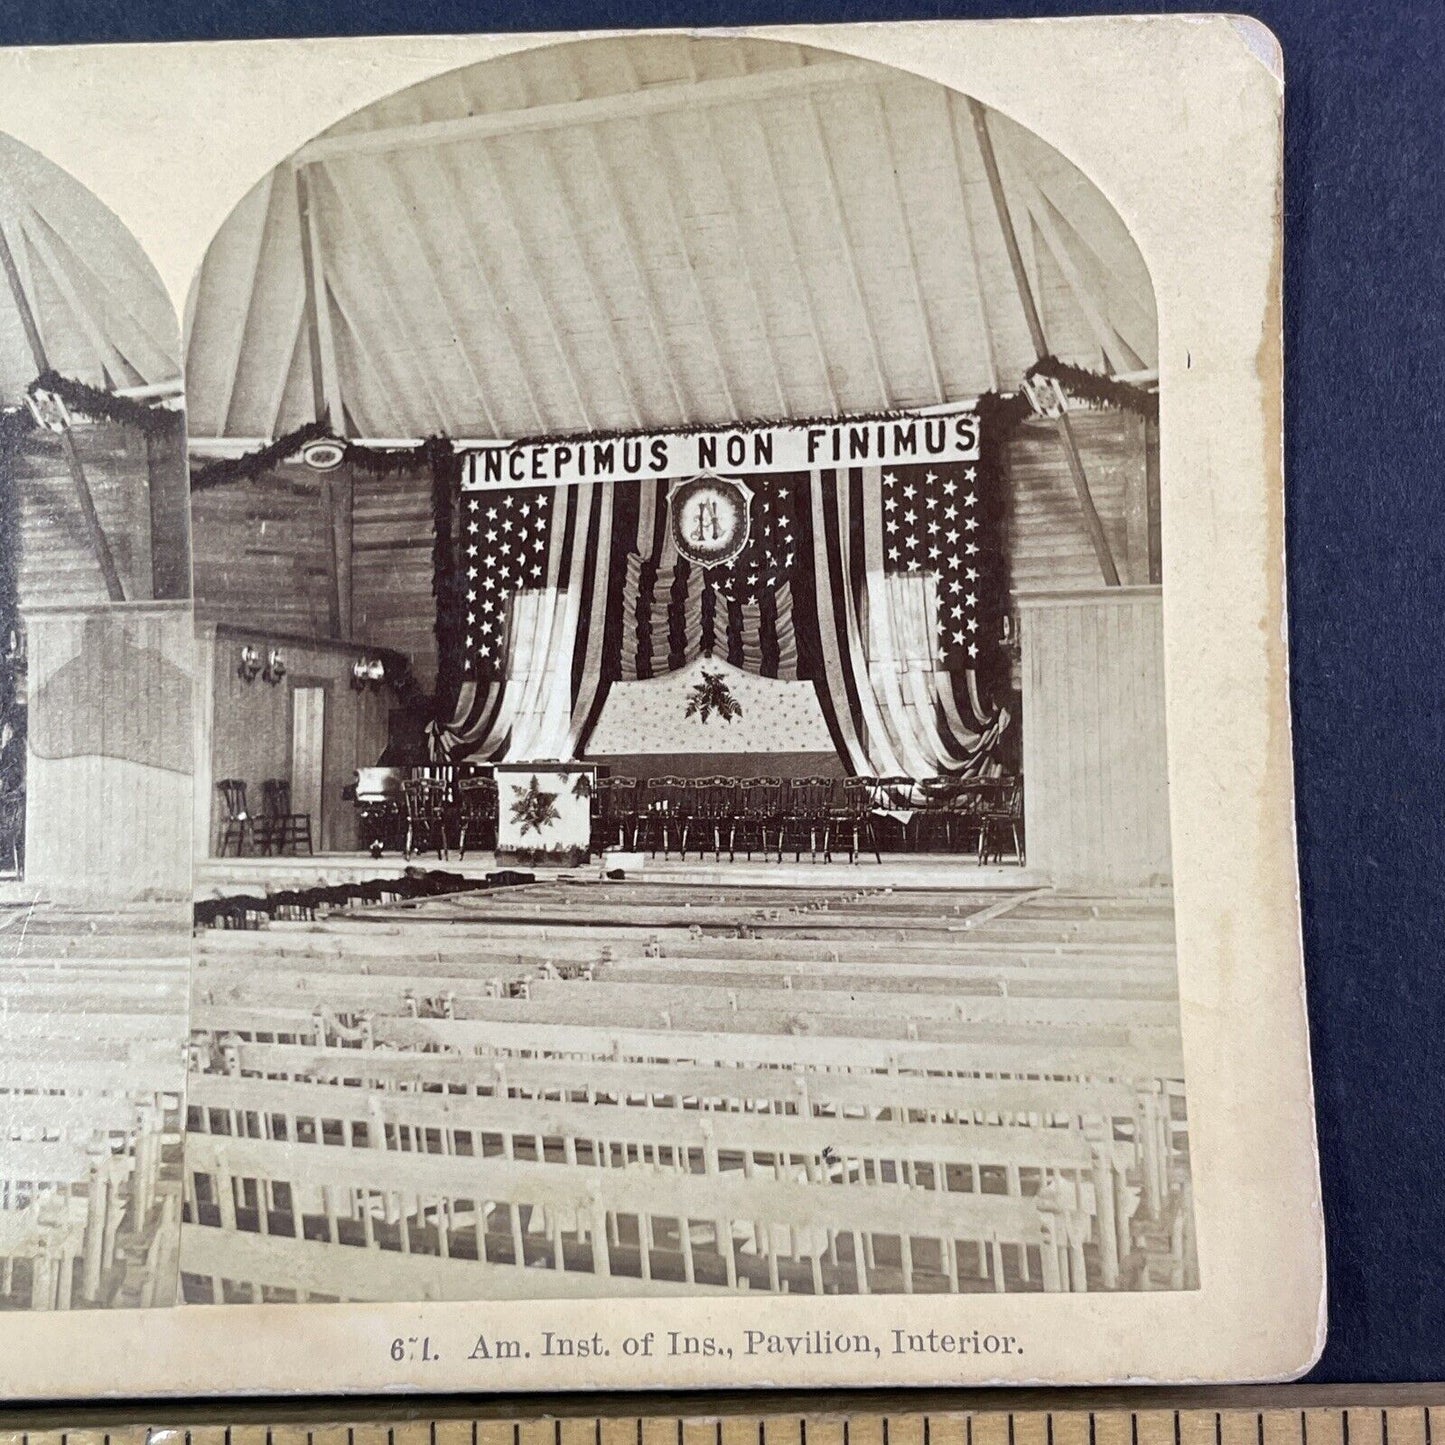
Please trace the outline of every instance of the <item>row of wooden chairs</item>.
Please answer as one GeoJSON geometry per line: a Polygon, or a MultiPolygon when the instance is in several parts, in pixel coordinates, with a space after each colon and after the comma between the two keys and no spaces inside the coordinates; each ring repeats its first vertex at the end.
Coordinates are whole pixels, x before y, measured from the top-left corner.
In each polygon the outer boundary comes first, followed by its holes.
{"type": "Polygon", "coordinates": [[[801,857],[804,850],[829,862],[836,850],[855,862],[860,852],[871,852],[880,863],[883,845],[896,850],[976,851],[978,862],[1024,861],[1021,785],[1017,779],[973,780],[855,777],[737,778],[718,775],[696,778],[663,776],[641,781],[627,777],[600,778],[594,795],[593,846],[672,855],[737,853],[801,857]]]}
{"type": "Polygon", "coordinates": [[[489,849],[495,846],[498,814],[498,789],[495,779],[488,777],[463,778],[450,786],[440,778],[408,778],[401,783],[405,822],[403,853],[408,859],[414,851],[436,849],[439,858],[447,858],[454,837],[460,858],[464,859],[469,843],[475,849],[489,849]]]}
{"type": "Polygon", "coordinates": [[[217,783],[224,807],[218,853],[224,857],[232,848],[238,857],[245,853],[278,854],[299,852],[303,844],[308,854],[314,852],[310,814],[292,811],[290,781],[283,779],[269,779],[262,783],[262,808],[259,814],[251,813],[245,780],[230,778],[217,783]]]}

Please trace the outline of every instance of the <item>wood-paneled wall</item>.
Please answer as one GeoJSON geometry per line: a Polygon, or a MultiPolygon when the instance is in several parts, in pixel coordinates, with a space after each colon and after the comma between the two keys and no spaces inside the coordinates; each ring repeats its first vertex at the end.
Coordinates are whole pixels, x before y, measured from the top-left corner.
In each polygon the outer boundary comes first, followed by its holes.
{"type": "Polygon", "coordinates": [[[313,636],[326,636],[330,621],[330,531],[321,507],[321,475],[303,466],[281,467],[256,478],[192,493],[192,542],[198,619],[313,636]]]}
{"type": "MultiPolygon", "coordinates": [[[[1010,526],[1012,576],[1015,595],[1102,586],[1103,576],[1087,532],[1062,443],[1050,425],[1032,421],[1019,428],[1008,448],[1011,493],[1010,526]]],[[[1070,419],[1090,489],[1122,582],[1142,585],[1159,581],[1157,541],[1157,481],[1148,464],[1150,440],[1142,419],[1121,411],[1076,412],[1070,419]],[[1151,518],[1155,540],[1151,551],[1151,518]]]]}
{"type": "Polygon", "coordinates": [[[392,648],[409,658],[420,685],[430,690],[435,679],[435,601],[433,595],[433,525],[430,475],[418,473],[386,477],[357,476],[354,485],[353,599],[355,636],[371,643],[392,648]]]}
{"type": "MultiPolygon", "coordinates": [[[[324,476],[302,465],[288,465],[253,479],[196,492],[192,500],[197,616],[202,620],[321,638],[337,636],[333,606],[333,539],[347,530],[334,528],[326,501],[324,476]]],[[[421,472],[376,478],[358,473],[351,486],[350,640],[393,648],[409,656],[421,686],[431,687],[435,671],[435,605],[432,593],[432,524],[429,474],[421,472]]]]}
{"type": "Polygon", "coordinates": [[[26,884],[44,897],[102,901],[142,898],[189,898],[191,886],[193,628],[188,604],[149,603],[31,611],[25,615],[29,641],[26,884]]]}
{"type": "MultiPolygon", "coordinates": [[[[78,424],[71,430],[101,526],[106,533],[128,602],[189,597],[190,591],[189,559],[186,554],[185,454],[176,437],[162,435],[150,442],[135,428],[109,424],[78,424]]],[[[20,509],[19,595],[22,608],[85,605],[109,600],[104,579],[91,547],[74,484],[55,436],[34,431],[13,464],[20,509]]]]}
{"type": "Polygon", "coordinates": [[[1121,588],[1033,597],[1021,603],[1023,666],[1022,718],[1028,860],[1030,867],[1062,885],[1144,886],[1171,879],[1161,594],[1159,588],[1121,588]]]}
{"type": "Polygon", "coordinates": [[[375,763],[386,745],[388,714],[395,702],[390,692],[354,691],[350,685],[351,666],[363,649],[322,641],[307,643],[272,633],[198,623],[198,651],[210,681],[210,698],[203,699],[197,747],[205,759],[197,780],[198,850],[215,852],[224,810],[216,782],[227,777],[246,781],[251,812],[260,812],[265,779],[290,779],[292,759],[292,693],[297,686],[318,685],[326,688],[322,819],[311,819],[315,850],[351,850],[355,846],[353,805],[342,800],[342,789],[352,782],[356,768],[375,763]],[[257,648],[263,660],[271,646],[280,647],[288,673],[279,684],[270,684],[262,676],[246,682],[236,672],[241,647],[249,643],[257,648]]]}

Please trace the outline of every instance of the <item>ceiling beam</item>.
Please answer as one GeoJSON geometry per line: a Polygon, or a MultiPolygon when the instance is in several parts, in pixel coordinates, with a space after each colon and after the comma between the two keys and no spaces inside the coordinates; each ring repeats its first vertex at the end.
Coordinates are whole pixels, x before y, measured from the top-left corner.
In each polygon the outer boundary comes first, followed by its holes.
{"type": "Polygon", "coordinates": [[[971,269],[975,306],[987,368],[988,390],[997,391],[1000,385],[998,358],[988,311],[977,238],[969,203],[960,126],[961,118],[955,105],[953,91],[942,91],[942,99],[953,162],[952,169],[956,182],[963,237],[971,269]]]}
{"type": "Polygon", "coordinates": [[[440,198],[449,209],[451,233],[471,267],[493,319],[497,333],[504,342],[511,365],[502,364],[501,370],[520,385],[533,418],[532,430],[537,433],[546,432],[547,422],[531,378],[531,368],[524,362],[516,318],[509,308],[502,306],[492,272],[477,242],[472,220],[460,198],[454,170],[443,155],[436,152],[426,152],[417,157],[422,180],[431,196],[440,198]]]}
{"type": "Polygon", "coordinates": [[[456,354],[460,359],[487,426],[494,431],[498,429],[489,394],[490,389],[478,370],[465,339],[470,328],[459,324],[451,302],[443,288],[430,231],[418,224],[416,207],[404,195],[394,167],[386,157],[379,157],[371,170],[381,176],[380,189],[389,207],[397,217],[399,225],[410,237],[412,247],[421,264],[419,269],[454,340],[456,354]]]}
{"type": "Polygon", "coordinates": [[[842,244],[852,290],[861,320],[878,389],[879,407],[886,409],[894,404],[883,366],[878,338],[864,293],[860,268],[842,200],[842,196],[831,151],[814,97],[810,92],[805,99],[805,107],[818,148],[827,192],[842,244]]]}
{"type": "MultiPolygon", "coordinates": [[[[128,256],[111,252],[115,265],[124,267],[131,274],[124,282],[102,273],[81,252],[73,239],[68,217],[50,214],[44,192],[27,196],[29,206],[61,252],[69,256],[76,272],[86,278],[93,292],[107,299],[107,327],[143,380],[179,370],[178,335],[167,325],[163,336],[150,323],[158,318],[146,318],[134,303],[138,296],[164,296],[159,280],[143,257],[138,258],[143,269],[138,272],[128,256]],[[119,335],[121,321],[128,323],[131,335],[123,339],[119,335]],[[149,359],[141,359],[144,351],[152,353],[149,359]]],[[[169,301],[163,302],[167,322],[175,320],[169,301]]]]}
{"type": "Polygon", "coordinates": [[[634,427],[643,427],[642,411],[628,375],[628,368],[621,351],[611,308],[604,304],[597,278],[581,242],[581,226],[560,169],[555,160],[547,137],[543,135],[536,138],[536,150],[541,159],[549,183],[557,194],[564,223],[562,230],[592,301],[602,335],[606,338],[618,384],[634,427]]]}
{"type": "Polygon", "coordinates": [[[267,172],[260,187],[239,204],[233,218],[242,208],[252,204],[251,195],[257,196],[256,206],[259,213],[259,222],[254,234],[254,243],[246,252],[244,272],[246,283],[244,305],[238,311],[239,323],[235,328],[233,342],[226,348],[225,363],[221,372],[221,390],[216,409],[220,432],[224,433],[228,426],[235,386],[241,365],[246,336],[254,304],[266,238],[270,230],[270,214],[277,170],[267,172]]]}
{"type": "MultiPolygon", "coordinates": [[[[311,172],[312,176],[325,175],[340,204],[340,210],[354,236],[355,252],[362,270],[368,275],[373,295],[380,297],[405,348],[415,358],[423,357],[424,351],[414,334],[406,308],[400,305],[392,279],[382,274],[382,267],[373,248],[368,227],[357,214],[346,186],[324,165],[311,172]]],[[[444,433],[448,427],[447,412],[432,382],[431,367],[420,363],[414,369],[430,404],[436,430],[444,433]]]]}
{"type": "Polygon", "coordinates": [[[1090,327],[1104,356],[1106,370],[1125,369],[1143,366],[1142,358],[1127,345],[1101,309],[1088,279],[1083,276],[1056,223],[1057,212],[1012,151],[1004,147],[1009,157],[1011,177],[1023,192],[1024,204],[1090,327]]]}
{"type": "MultiPolygon", "coordinates": [[[[1047,340],[1028,280],[1009,210],[983,107],[970,97],[968,102],[990,190],[1021,303],[1038,359],[1043,361],[1049,354],[1047,340]]],[[[1119,573],[1094,502],[1077,444],[1067,414],[1063,413],[1051,420],[1063,446],[1087,531],[1107,586],[1120,586],[1119,573]]]]}
{"type": "Polygon", "coordinates": [[[873,63],[848,60],[672,84],[584,99],[322,137],[300,148],[294,159],[300,164],[358,154],[376,154],[572,127],[702,106],[728,105],[810,93],[877,78],[873,63]]]}
{"type": "Polygon", "coordinates": [[[792,405],[786,393],[756,274],[748,255],[749,247],[744,235],[739,204],[731,178],[729,167],[718,159],[718,138],[711,111],[704,111],[703,119],[709,144],[709,151],[719,176],[726,214],[730,224],[745,285],[749,294],[780,415],[792,416],[792,405]]]}
{"type": "Polygon", "coordinates": [[[315,419],[329,418],[333,431],[339,433],[344,427],[345,410],[340,382],[325,271],[325,252],[321,241],[318,211],[305,168],[296,168],[293,174],[304,285],[305,322],[307,331],[315,419]]]}
{"type": "MultiPolygon", "coordinates": [[[[660,141],[650,118],[642,118],[638,123],[652,154],[657,158],[661,173],[664,203],[677,239],[685,270],[702,320],[713,362],[728,410],[734,416],[740,415],[736,399],[723,357],[717,331],[700,279],[700,268],[695,264],[677,201],[678,194],[686,192],[686,168],[680,181],[669,157],[677,143],[675,129],[660,141]]],[[[715,155],[716,146],[710,109],[703,109],[701,118],[709,139],[709,151],[715,155]]],[[[623,51],[627,72],[635,87],[642,88],[630,51],[623,51]]],[[[690,83],[698,83],[694,52],[689,48],[685,51],[690,83]]],[[[737,220],[729,198],[729,212],[736,228],[737,220]]]]}
{"type": "Polygon", "coordinates": [[[82,296],[55,250],[44,234],[46,228],[29,206],[17,211],[17,220],[21,232],[54,284],[79,327],[89,341],[106,388],[127,380],[129,372],[141,378],[142,372],[128,360],[108,337],[92,306],[93,299],[82,296]]]}
{"type": "Polygon", "coordinates": [[[771,142],[761,113],[751,109],[748,114],[758,139],[771,194],[783,220],[783,230],[787,239],[796,276],[796,287],[804,302],[808,318],[810,335],[813,342],[822,379],[832,411],[836,414],[840,409],[840,402],[828,363],[817,314],[809,286],[795,227],[778,174],[771,142]]]}
{"type": "Polygon", "coordinates": [[[537,299],[551,344],[577,405],[584,429],[591,431],[594,426],[591,410],[584,397],[579,376],[563,340],[558,317],[551,302],[548,288],[544,286],[528,246],[521,232],[489,149],[481,146],[477,152],[487,185],[493,197],[495,212],[514,240],[513,254],[526,273],[530,288],[537,299]]]}
{"type": "Polygon", "coordinates": [[[936,400],[942,402],[947,399],[937,356],[937,350],[922,286],[918,258],[899,174],[898,160],[885,100],[881,89],[875,86],[868,88],[874,104],[885,149],[887,171],[891,180],[894,201],[909,263],[912,294],[921,329],[924,349],[936,400]]]}
{"type": "MultiPolygon", "coordinates": [[[[69,424],[61,426],[60,438],[65,460],[74,485],[88,537],[111,602],[125,602],[125,594],[108,540],[99,520],[81,460],[69,424]]],[[[50,371],[50,365],[29,298],[24,288],[9,242],[0,229],[0,259],[38,375],[50,371]]]]}

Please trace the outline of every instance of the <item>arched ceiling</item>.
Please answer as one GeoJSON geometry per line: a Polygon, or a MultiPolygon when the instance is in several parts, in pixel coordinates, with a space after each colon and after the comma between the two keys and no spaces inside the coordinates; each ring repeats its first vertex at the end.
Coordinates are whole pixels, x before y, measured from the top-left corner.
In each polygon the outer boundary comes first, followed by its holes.
{"type": "MultiPolygon", "coordinates": [[[[57,166],[7,136],[0,134],[0,227],[51,367],[64,375],[110,391],[178,382],[180,342],[177,319],[156,272],[129,231],[92,193],[57,166]]],[[[39,371],[8,278],[0,272],[0,405],[16,405],[39,371]]]]}
{"type": "MultiPolygon", "coordinates": [[[[924,406],[1014,386],[1036,357],[986,172],[970,101],[935,84],[878,64],[771,41],[653,35],[558,44],[455,71],[380,102],[326,132],[256,186],[215,237],[193,292],[187,347],[188,407],[193,438],[271,438],[314,419],[318,394],[351,437],[499,437],[726,422],[924,406]],[[317,305],[308,310],[305,256],[309,245],[317,305]]],[[[1157,366],[1156,311],[1147,269],[1115,209],[1067,159],[1030,132],[990,109],[984,117],[1049,350],[1066,360],[1119,374],[1157,366]]]]}

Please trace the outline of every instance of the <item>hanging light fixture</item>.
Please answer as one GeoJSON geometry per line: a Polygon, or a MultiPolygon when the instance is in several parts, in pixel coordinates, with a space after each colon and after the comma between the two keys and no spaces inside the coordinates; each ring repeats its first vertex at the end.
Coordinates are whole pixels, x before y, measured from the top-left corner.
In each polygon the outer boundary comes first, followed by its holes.
{"type": "Polygon", "coordinates": [[[385,665],[381,657],[361,657],[354,662],[351,669],[351,688],[359,692],[369,688],[374,691],[378,690],[385,684],[385,665]]]}
{"type": "Polygon", "coordinates": [[[246,644],[241,647],[236,671],[238,676],[245,682],[249,683],[253,681],[263,668],[258,650],[254,645],[246,644]]]}
{"type": "Polygon", "coordinates": [[[275,685],[280,683],[286,674],[286,665],[282,654],[279,648],[271,648],[268,653],[265,665],[262,671],[262,675],[269,684],[275,685]]]}

